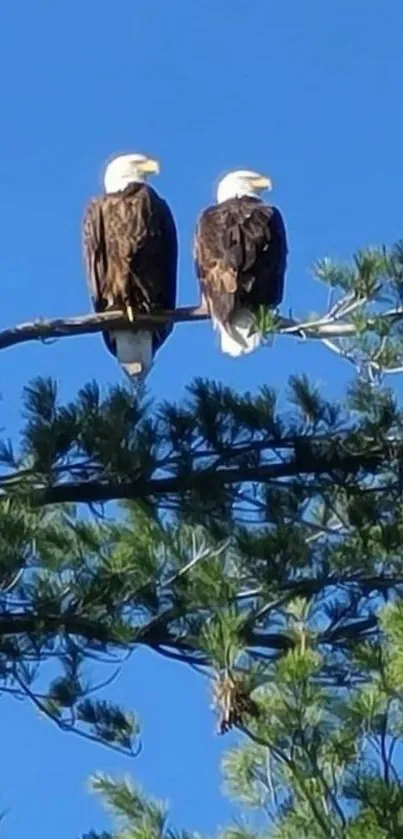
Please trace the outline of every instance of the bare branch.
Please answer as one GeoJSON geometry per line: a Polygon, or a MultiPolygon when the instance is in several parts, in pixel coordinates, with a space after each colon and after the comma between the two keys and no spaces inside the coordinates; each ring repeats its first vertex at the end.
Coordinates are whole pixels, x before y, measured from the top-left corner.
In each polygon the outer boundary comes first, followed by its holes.
{"type": "MultiPolygon", "coordinates": [[[[34,340],[42,340],[60,338],[84,334],[89,334],[103,331],[106,327],[113,327],[117,332],[128,328],[133,329],[125,314],[119,311],[112,311],[103,313],[93,314],[69,318],[60,318],[52,320],[38,320],[18,325],[0,332],[0,349],[4,349],[18,344],[34,340]]],[[[205,320],[209,317],[204,308],[196,307],[184,307],[171,312],[155,313],[151,316],[147,315],[140,315],[136,317],[136,321],[142,328],[171,320],[178,322],[205,320]]]]}
{"type": "MultiPolygon", "coordinates": [[[[29,341],[39,341],[100,332],[108,328],[120,331],[128,328],[133,329],[126,316],[120,310],[68,318],[59,318],[52,320],[39,319],[34,321],[20,324],[0,332],[0,350],[29,341]]],[[[330,321],[326,315],[316,320],[300,322],[291,318],[279,318],[277,332],[281,334],[289,334],[299,337],[306,337],[315,339],[349,337],[354,336],[357,331],[355,324],[338,320],[330,321]]],[[[135,320],[140,329],[169,321],[177,323],[209,320],[209,315],[203,307],[188,306],[179,308],[173,311],[155,312],[151,315],[145,314],[138,315],[135,320]]],[[[403,307],[383,313],[378,320],[403,320],[403,307]]],[[[376,323],[370,317],[367,325],[370,330],[376,323]]]]}

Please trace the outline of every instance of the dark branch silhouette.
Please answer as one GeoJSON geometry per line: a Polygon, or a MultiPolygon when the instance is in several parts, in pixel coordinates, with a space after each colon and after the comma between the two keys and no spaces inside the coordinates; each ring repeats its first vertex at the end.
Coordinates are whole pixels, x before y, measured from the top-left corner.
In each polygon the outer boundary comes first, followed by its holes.
{"type": "Polygon", "coordinates": [[[189,475],[146,479],[141,478],[133,481],[106,481],[68,482],[52,486],[30,490],[29,492],[32,503],[37,506],[65,503],[96,503],[114,500],[133,499],[149,499],[204,488],[212,481],[216,485],[226,486],[249,483],[262,483],[267,484],[280,478],[295,477],[301,474],[318,475],[332,475],[337,471],[343,476],[356,473],[363,468],[368,473],[375,473],[384,462],[385,452],[372,450],[372,452],[341,456],[337,455],[320,457],[315,455],[299,456],[284,463],[264,464],[254,468],[243,468],[237,467],[200,470],[189,475]]]}
{"type": "MultiPolygon", "coordinates": [[[[163,654],[171,651],[173,655],[184,662],[205,665],[209,664],[209,657],[200,652],[177,633],[170,631],[169,625],[177,617],[173,610],[168,610],[141,627],[133,626],[131,641],[126,635],[123,641],[119,633],[115,633],[112,626],[74,614],[57,616],[19,613],[0,616],[0,638],[4,639],[9,635],[34,634],[39,630],[52,636],[65,633],[71,636],[81,637],[89,644],[100,644],[103,648],[145,645],[163,654]]],[[[377,631],[378,625],[377,615],[371,615],[364,619],[348,621],[342,626],[330,626],[317,635],[319,643],[336,644],[342,648],[360,633],[372,633],[377,631]]],[[[244,640],[246,647],[253,649],[287,651],[294,646],[293,640],[281,632],[275,633],[254,631],[245,625],[244,640]]]]}

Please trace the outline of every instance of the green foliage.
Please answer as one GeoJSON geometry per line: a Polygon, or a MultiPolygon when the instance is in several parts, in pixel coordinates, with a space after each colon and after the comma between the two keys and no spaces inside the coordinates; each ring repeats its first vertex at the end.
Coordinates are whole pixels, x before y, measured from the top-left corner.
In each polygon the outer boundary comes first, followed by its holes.
{"type": "Polygon", "coordinates": [[[160,802],[146,797],[139,787],[134,786],[128,779],[117,782],[105,775],[99,774],[91,778],[91,787],[93,792],[102,795],[104,803],[116,822],[118,832],[102,834],[86,834],[81,839],[126,839],[201,839],[197,834],[193,834],[183,831],[177,832],[167,824],[167,808],[160,802]]]}
{"type": "MultiPolygon", "coordinates": [[[[217,382],[194,380],[180,403],[151,405],[144,396],[116,386],[102,395],[95,382],[81,389],[76,399],[62,405],[54,381],[36,379],[25,388],[21,439],[0,443],[0,691],[28,699],[64,731],[73,731],[128,753],[136,753],[141,729],[134,715],[95,695],[98,688],[106,686],[138,645],[203,669],[211,681],[214,710],[220,714],[219,732],[236,728],[240,738],[222,761],[226,789],[249,817],[224,829],[220,839],[305,839],[394,839],[403,836],[403,780],[397,756],[403,735],[403,514],[402,487],[403,413],[395,392],[382,385],[382,375],[403,363],[402,329],[403,243],[391,249],[373,248],[359,252],[347,267],[323,260],[315,266],[315,275],[332,289],[328,314],[297,327],[301,335],[326,327],[326,344],[362,373],[347,388],[344,400],[330,401],[306,375],[289,378],[286,405],[280,408],[275,391],[267,387],[242,395],[217,382]],[[88,661],[96,678],[107,669],[105,682],[89,680],[88,661]],[[119,517],[114,509],[104,504],[119,501],[119,517]]],[[[92,782],[116,821],[117,833],[87,833],[83,839],[191,839],[187,832],[174,832],[163,805],[147,798],[135,785],[99,775],[92,782]]],[[[279,315],[261,310],[256,324],[266,337],[280,329],[279,315]]]]}
{"type": "Polygon", "coordinates": [[[331,308],[318,324],[332,324],[336,329],[347,321],[354,331],[349,337],[329,337],[326,344],[329,348],[354,365],[358,372],[373,382],[381,379],[386,373],[400,372],[403,364],[402,317],[403,243],[399,242],[389,250],[384,247],[364,249],[355,254],[351,264],[342,266],[335,264],[328,258],[317,262],[313,270],[314,276],[332,288],[331,308]]]}
{"type": "Polygon", "coordinates": [[[151,416],[150,406],[119,388],[111,389],[103,401],[95,385],[81,390],[75,402],[60,406],[54,384],[37,380],[26,389],[25,416],[20,453],[6,446],[1,479],[0,540],[4,532],[0,572],[3,593],[1,618],[1,676],[6,689],[27,695],[63,729],[73,729],[128,750],[139,733],[135,719],[88,696],[94,688],[86,674],[86,660],[113,654],[119,668],[122,654],[140,644],[166,654],[231,677],[239,671],[249,694],[265,680],[279,677],[276,666],[293,667],[293,678],[303,677],[307,660],[299,658],[301,625],[315,634],[311,664],[324,660],[314,678],[337,686],[360,679],[356,650],[362,636],[380,643],[378,600],[395,590],[403,571],[399,547],[403,530],[403,509],[400,496],[400,463],[402,414],[392,393],[360,381],[350,388],[345,405],[326,400],[306,377],[293,377],[289,384],[290,405],[280,414],[273,391],[264,386],[257,395],[238,396],[222,384],[195,381],[181,406],[162,405],[151,416]],[[72,502],[90,488],[108,492],[112,486],[138,498],[125,501],[118,523],[103,516],[84,518],[77,503],[59,504],[56,492],[69,490],[72,502]],[[38,691],[43,661],[52,661],[55,672],[47,690],[38,691]],[[303,603],[303,615],[295,616],[296,603],[303,603]]]}
{"type": "Polygon", "coordinates": [[[102,793],[106,806],[122,822],[124,826],[128,823],[137,825],[139,830],[147,837],[162,837],[166,823],[166,809],[158,802],[147,800],[140,790],[135,788],[128,780],[117,784],[107,776],[99,774],[92,779],[92,788],[94,792],[102,793]]]}
{"type": "Polygon", "coordinates": [[[274,332],[278,328],[279,322],[279,317],[278,313],[262,306],[260,306],[255,318],[255,330],[251,330],[261,332],[266,340],[269,338],[270,333],[274,332]]]}
{"type": "MultiPolygon", "coordinates": [[[[354,836],[364,823],[376,837],[382,808],[388,813],[388,836],[398,835],[401,802],[393,786],[386,804],[369,791],[385,783],[386,775],[396,787],[393,753],[385,745],[385,734],[400,739],[403,722],[400,698],[403,676],[401,644],[403,620],[397,603],[380,612],[384,598],[399,595],[403,579],[401,552],[403,517],[399,478],[401,412],[392,391],[375,389],[363,380],[350,387],[345,405],[329,403],[306,378],[290,378],[290,407],[279,416],[273,392],[266,390],[239,398],[227,388],[205,382],[195,382],[181,407],[161,406],[157,414],[153,466],[136,475],[143,488],[151,481],[152,491],[138,502],[126,501],[118,523],[101,516],[86,520],[75,505],[30,503],[43,476],[28,444],[30,431],[23,430],[23,457],[37,464],[31,473],[22,461],[14,472],[4,472],[2,512],[9,527],[12,550],[4,550],[4,605],[3,688],[26,694],[63,729],[74,729],[128,751],[140,732],[133,716],[93,698],[85,670],[86,659],[129,651],[139,644],[204,667],[219,679],[222,712],[248,739],[227,754],[223,767],[228,791],[243,805],[269,814],[273,836],[354,836]],[[52,679],[45,694],[37,692],[42,663],[50,658],[62,671],[52,679]],[[216,477],[235,468],[238,480],[224,481],[215,495],[216,477]],[[165,480],[176,481],[174,489],[159,495],[154,487],[165,480]],[[199,494],[200,474],[208,476],[208,496],[199,494]],[[28,621],[20,627],[21,603],[28,621]]],[[[117,837],[166,831],[161,809],[147,809],[139,792],[115,786],[98,786],[125,822],[117,837]]],[[[53,464],[47,478],[51,487],[63,485],[85,468],[77,444],[64,460],[41,451],[42,463],[53,464]]],[[[91,442],[97,458],[85,455],[86,484],[102,473],[102,481],[124,480],[94,434],[91,442]]],[[[142,423],[151,424],[146,407],[136,406],[136,422],[128,415],[120,453],[113,442],[116,464],[131,440],[133,459],[145,463],[145,453],[133,453],[142,443],[142,423]]],[[[52,417],[77,415],[76,406],[59,407],[55,401],[52,417]]],[[[104,429],[104,403],[97,397],[99,428],[104,429]]],[[[106,398],[105,417],[114,403],[113,391],[106,398]]],[[[39,428],[31,414],[30,428],[39,428]]]]}

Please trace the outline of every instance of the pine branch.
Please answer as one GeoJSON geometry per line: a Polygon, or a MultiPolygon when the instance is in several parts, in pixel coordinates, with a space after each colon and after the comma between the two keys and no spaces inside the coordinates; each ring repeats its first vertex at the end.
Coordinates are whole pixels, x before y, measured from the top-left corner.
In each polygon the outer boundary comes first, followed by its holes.
{"type": "MultiPolygon", "coordinates": [[[[43,633],[53,637],[58,634],[65,633],[70,636],[80,637],[90,644],[97,643],[105,647],[128,648],[139,645],[146,646],[163,655],[170,651],[175,654],[175,658],[185,663],[207,666],[211,663],[208,656],[195,645],[167,629],[167,624],[176,615],[161,615],[142,627],[133,626],[131,641],[127,636],[123,639],[110,627],[99,621],[88,619],[79,615],[53,616],[45,613],[40,615],[23,613],[0,615],[0,639],[4,639],[8,636],[33,635],[39,630],[43,633]]],[[[340,627],[330,627],[317,634],[317,644],[332,644],[342,649],[353,640],[378,630],[378,615],[371,615],[366,618],[352,621],[340,627]]],[[[273,633],[250,629],[245,623],[242,634],[246,647],[251,650],[265,650],[286,652],[293,648],[295,643],[287,634],[280,632],[273,633]]]]}
{"type": "MultiPolygon", "coordinates": [[[[117,310],[104,313],[49,320],[38,320],[20,324],[0,332],[0,350],[30,341],[54,339],[100,332],[111,326],[116,331],[127,329],[129,323],[125,315],[117,310]]],[[[274,331],[284,334],[315,339],[351,337],[357,334],[357,326],[349,321],[332,320],[328,314],[316,320],[308,321],[298,321],[291,318],[280,317],[274,331]]],[[[138,315],[135,320],[142,329],[169,321],[177,323],[202,321],[210,318],[203,307],[180,307],[173,311],[156,312],[151,315],[138,315]]],[[[378,326],[380,321],[403,320],[403,308],[397,308],[386,312],[379,316],[376,322],[378,326]]],[[[368,330],[376,324],[374,320],[368,318],[368,330]]],[[[131,323],[129,328],[134,329],[131,323]]]]}
{"type": "Polygon", "coordinates": [[[284,463],[265,464],[255,467],[237,467],[200,470],[189,475],[135,480],[136,481],[104,481],[68,482],[54,486],[35,489],[30,492],[31,501],[36,506],[67,503],[97,503],[115,500],[155,498],[208,487],[213,481],[215,486],[228,486],[249,483],[261,483],[267,485],[271,482],[286,477],[296,477],[301,474],[316,475],[330,475],[337,470],[344,475],[357,473],[361,469],[375,473],[384,462],[385,452],[379,449],[371,452],[344,456],[338,455],[320,457],[313,454],[295,457],[284,463]]]}
{"type": "Polygon", "coordinates": [[[130,648],[131,644],[148,646],[164,655],[163,647],[176,651],[178,658],[184,662],[192,664],[203,663],[203,656],[195,652],[194,648],[183,639],[179,639],[165,627],[172,615],[161,615],[144,626],[133,626],[132,633],[132,639],[126,637],[122,640],[121,636],[114,631],[113,627],[107,626],[100,621],[91,620],[79,615],[58,615],[26,613],[21,612],[0,615],[0,640],[8,636],[33,635],[39,631],[53,637],[59,634],[82,637],[89,644],[95,643],[105,647],[130,648]]]}

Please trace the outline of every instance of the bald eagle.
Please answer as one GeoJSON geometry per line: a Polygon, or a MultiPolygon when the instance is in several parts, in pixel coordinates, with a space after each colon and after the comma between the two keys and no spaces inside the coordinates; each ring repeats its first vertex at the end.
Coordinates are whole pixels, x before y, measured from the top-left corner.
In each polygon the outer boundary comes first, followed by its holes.
{"type": "MultiPolygon", "coordinates": [[[[114,158],[106,168],[104,178],[105,194],[91,200],[86,209],[83,221],[83,244],[87,278],[95,312],[117,309],[124,310],[132,323],[136,313],[150,313],[154,310],[175,309],[176,299],[178,247],[175,222],[169,206],[146,181],[149,174],[159,172],[159,163],[140,154],[127,154],[114,158]]],[[[145,330],[105,331],[103,337],[107,348],[117,359],[133,383],[141,382],[150,370],[154,356],[174,328],[172,323],[163,323],[154,331],[145,330]]]]}
{"type": "Polygon", "coordinates": [[[263,190],[271,189],[271,180],[253,171],[241,170],[229,173],[219,183],[217,193],[217,203],[202,212],[197,222],[194,240],[194,258],[203,304],[210,313],[214,328],[219,330],[221,351],[234,357],[251,352],[259,346],[262,336],[258,333],[250,334],[255,314],[260,306],[275,307],[282,303],[287,255],[287,243],[285,225],[278,209],[263,202],[259,195],[263,190]]]}

